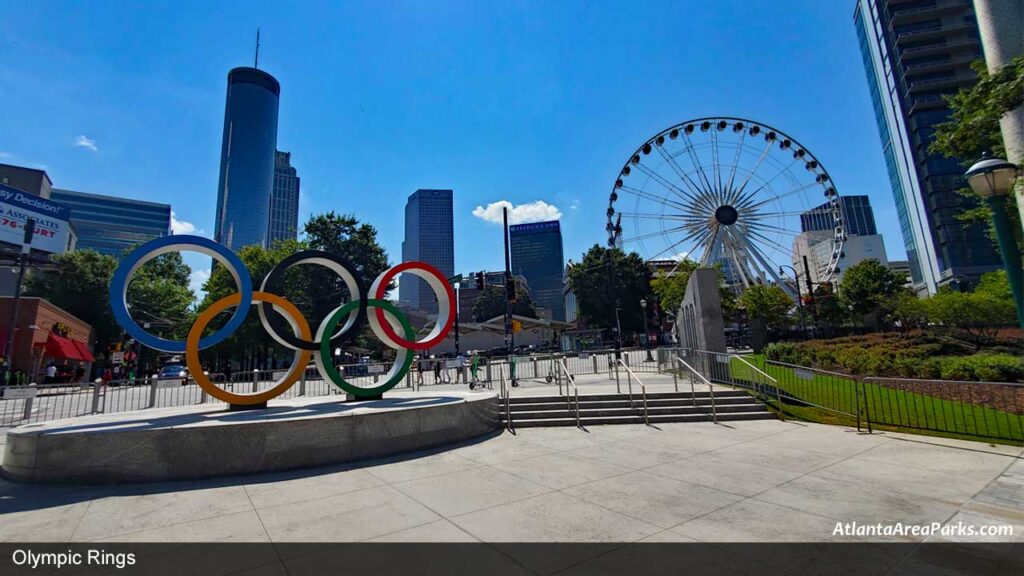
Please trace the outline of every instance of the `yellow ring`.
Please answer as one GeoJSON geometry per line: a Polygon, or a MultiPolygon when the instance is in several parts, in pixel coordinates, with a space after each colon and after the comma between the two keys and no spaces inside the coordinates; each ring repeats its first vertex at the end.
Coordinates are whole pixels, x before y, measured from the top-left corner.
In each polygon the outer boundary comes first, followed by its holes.
{"type": "MultiPolygon", "coordinates": [[[[287,374],[270,388],[255,394],[237,394],[224,390],[208,379],[204,372],[199,356],[199,344],[202,333],[209,322],[218,314],[227,309],[240,304],[242,294],[236,293],[216,301],[198,316],[186,339],[186,360],[191,376],[205,392],[217,399],[232,404],[244,405],[261,404],[283,393],[289,388],[302,376],[312,357],[312,352],[304,350],[297,350],[294,363],[287,374]]],[[[299,337],[309,341],[312,337],[309,325],[298,309],[283,297],[268,292],[252,291],[252,302],[268,302],[279,312],[286,316],[299,337]]]]}

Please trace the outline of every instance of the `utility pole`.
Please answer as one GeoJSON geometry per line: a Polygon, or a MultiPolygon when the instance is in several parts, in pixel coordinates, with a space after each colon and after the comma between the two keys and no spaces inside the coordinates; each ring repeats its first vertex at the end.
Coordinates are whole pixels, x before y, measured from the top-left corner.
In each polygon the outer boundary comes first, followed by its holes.
{"type": "Polygon", "coordinates": [[[28,218],[25,223],[22,249],[19,259],[19,269],[17,277],[11,315],[8,325],[7,341],[5,343],[2,355],[4,359],[3,372],[0,384],[6,384],[7,375],[12,369],[13,352],[16,323],[20,301],[26,265],[29,259],[36,221],[32,218],[28,218]]]}
{"type": "Polygon", "coordinates": [[[503,234],[505,266],[505,288],[506,300],[505,325],[505,337],[507,353],[510,364],[511,378],[512,386],[517,386],[514,362],[514,337],[512,331],[512,316],[513,308],[512,301],[508,293],[508,287],[511,282],[514,288],[514,285],[511,274],[508,221],[508,212],[507,207],[503,207],[503,234]]]}

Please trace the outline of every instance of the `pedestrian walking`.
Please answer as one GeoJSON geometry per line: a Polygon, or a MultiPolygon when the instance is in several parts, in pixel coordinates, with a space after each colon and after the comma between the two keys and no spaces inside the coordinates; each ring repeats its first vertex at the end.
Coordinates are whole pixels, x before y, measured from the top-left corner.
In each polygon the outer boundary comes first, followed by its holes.
{"type": "Polygon", "coordinates": [[[423,374],[427,360],[423,357],[419,357],[417,360],[417,385],[423,385],[424,383],[423,374]]]}
{"type": "Polygon", "coordinates": [[[437,384],[441,382],[441,364],[442,360],[435,357],[433,357],[434,384],[437,384]]]}

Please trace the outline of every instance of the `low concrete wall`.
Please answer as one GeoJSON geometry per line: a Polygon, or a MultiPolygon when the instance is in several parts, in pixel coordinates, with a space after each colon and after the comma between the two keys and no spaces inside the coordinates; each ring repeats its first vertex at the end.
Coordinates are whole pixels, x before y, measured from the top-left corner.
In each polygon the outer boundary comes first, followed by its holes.
{"type": "Polygon", "coordinates": [[[390,394],[382,400],[346,403],[324,398],[272,401],[267,409],[235,412],[199,406],[91,416],[18,427],[8,431],[2,475],[13,480],[35,482],[115,483],[175,480],[284,470],[348,462],[428,448],[461,441],[495,431],[500,427],[495,393],[420,393],[390,394]]]}

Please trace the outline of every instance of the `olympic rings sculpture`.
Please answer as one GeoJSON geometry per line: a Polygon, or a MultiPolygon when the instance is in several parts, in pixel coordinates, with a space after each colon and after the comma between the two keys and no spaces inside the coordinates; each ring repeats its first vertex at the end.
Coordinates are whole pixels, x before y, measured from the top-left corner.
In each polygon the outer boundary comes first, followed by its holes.
{"type": "Polygon", "coordinates": [[[116,320],[126,332],[147,347],[166,352],[184,354],[191,376],[204,391],[215,398],[236,405],[261,404],[282,394],[301,378],[311,358],[324,378],[346,392],[358,397],[377,396],[398,384],[410,369],[414,350],[425,350],[440,344],[451,331],[455,319],[454,294],[451,286],[439,270],[424,262],[410,261],[392,267],[376,277],[367,293],[356,269],[341,257],[319,250],[305,250],[293,254],[274,266],[255,291],[248,270],[237,255],[227,248],[207,238],[189,235],[176,235],[155,239],[138,247],[123,259],[113,275],[109,290],[110,303],[116,320]],[[149,333],[131,318],[127,302],[128,285],[135,272],[148,261],[163,254],[188,249],[213,258],[231,274],[239,291],[219,299],[199,314],[184,341],[167,340],[149,333]],[[286,374],[259,393],[241,394],[221,389],[205,375],[198,352],[222,342],[241,326],[252,304],[256,305],[262,326],[277,343],[294,351],[293,362],[286,374]],[[347,287],[352,300],[341,304],[329,313],[314,334],[295,304],[272,292],[282,281],[287,270],[301,264],[314,264],[326,267],[339,276],[347,287]],[[347,382],[332,363],[332,347],[342,344],[357,334],[366,322],[382,344],[397,351],[395,360],[379,385],[366,388],[347,382]],[[438,300],[438,320],[430,333],[418,341],[407,317],[385,298],[388,286],[398,273],[417,275],[430,286],[438,300]],[[235,310],[226,323],[210,335],[202,335],[213,318],[231,308],[235,310]],[[284,318],[290,330],[283,332],[274,326],[275,314],[284,318]]]}

